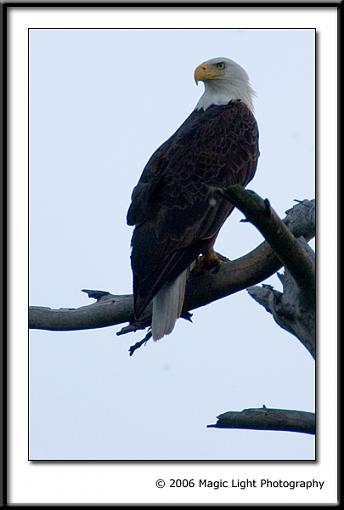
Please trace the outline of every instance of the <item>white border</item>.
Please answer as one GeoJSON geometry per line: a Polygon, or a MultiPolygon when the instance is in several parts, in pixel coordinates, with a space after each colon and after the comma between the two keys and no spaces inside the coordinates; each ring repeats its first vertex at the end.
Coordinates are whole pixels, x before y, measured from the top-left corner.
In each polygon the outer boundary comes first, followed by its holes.
{"type": "Polygon", "coordinates": [[[10,218],[10,306],[9,371],[10,377],[9,442],[9,504],[48,503],[62,504],[75,503],[242,503],[337,503],[336,432],[336,386],[337,382],[336,363],[336,264],[337,170],[337,8],[185,8],[181,9],[109,8],[13,8],[9,9],[10,104],[9,144],[10,218]],[[28,200],[27,164],[28,138],[27,134],[28,27],[84,28],[127,27],[261,28],[316,28],[318,32],[318,91],[320,98],[318,110],[318,194],[322,202],[318,227],[321,233],[321,246],[319,291],[319,328],[320,348],[317,353],[321,362],[318,372],[318,406],[319,412],[318,426],[321,436],[318,452],[319,463],[240,464],[220,463],[97,463],[28,463],[27,458],[27,415],[28,411],[27,370],[27,292],[28,275],[26,257],[28,243],[27,220],[28,200]],[[201,478],[224,479],[241,478],[257,479],[268,476],[274,479],[310,479],[325,480],[322,491],[273,489],[267,490],[157,489],[154,481],[159,478],[201,478]]]}

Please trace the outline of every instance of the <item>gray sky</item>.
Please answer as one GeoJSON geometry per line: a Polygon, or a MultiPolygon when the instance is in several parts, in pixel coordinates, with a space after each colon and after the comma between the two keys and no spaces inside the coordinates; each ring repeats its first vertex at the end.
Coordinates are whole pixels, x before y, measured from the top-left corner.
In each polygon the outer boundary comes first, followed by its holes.
{"type": "MultiPolygon", "coordinates": [[[[260,129],[260,158],[256,176],[248,187],[268,198],[282,218],[295,199],[314,198],[314,30],[185,30],[30,30],[30,304],[54,307],[79,307],[90,301],[79,289],[85,288],[107,290],[116,294],[131,292],[130,245],[131,229],[124,222],[131,192],[152,152],[177,129],[194,107],[204,87],[193,82],[193,70],[200,62],[219,55],[234,59],[246,69],[256,92],[255,113],[260,129]]],[[[276,326],[270,316],[243,291],[194,312],[192,325],[180,319],[173,333],[158,343],[150,342],[129,358],[128,348],[144,336],[144,331],[117,338],[118,327],[69,333],[37,331],[30,332],[30,459],[314,459],[314,438],[303,434],[206,429],[221,412],[262,406],[314,411],[314,368],[312,358],[296,339],[276,326]]],[[[222,229],[215,248],[233,260],[255,247],[263,239],[252,225],[240,223],[241,213],[235,211],[222,229]]],[[[276,277],[269,281],[280,288],[276,277]]]]}

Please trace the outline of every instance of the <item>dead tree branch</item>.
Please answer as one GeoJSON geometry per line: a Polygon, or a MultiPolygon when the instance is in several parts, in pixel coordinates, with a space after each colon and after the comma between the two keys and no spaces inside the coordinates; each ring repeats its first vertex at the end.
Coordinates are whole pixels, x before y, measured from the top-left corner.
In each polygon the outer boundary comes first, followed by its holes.
{"type": "Polygon", "coordinates": [[[113,295],[107,292],[101,291],[93,291],[83,290],[91,297],[95,297],[94,293],[100,292],[103,296],[98,297],[96,302],[79,308],[68,308],[52,309],[47,307],[33,306],[29,307],[29,328],[56,331],[64,331],[90,329],[100,328],[123,323],[133,319],[133,299],[132,295],[113,295]]]}
{"type": "MultiPolygon", "coordinates": [[[[189,318],[188,311],[195,309],[259,283],[273,274],[281,268],[282,263],[268,243],[264,242],[255,249],[244,256],[232,261],[220,261],[220,270],[216,273],[207,272],[200,274],[191,273],[187,286],[183,314],[184,318],[189,318]]],[[[104,291],[95,291],[85,290],[89,297],[97,299],[95,303],[78,308],[66,308],[54,309],[38,306],[31,306],[29,310],[29,328],[57,331],[78,330],[99,328],[121,324],[127,322],[131,323],[131,331],[144,328],[150,325],[150,311],[147,309],[147,316],[139,323],[132,324],[133,318],[133,300],[132,295],[114,295],[104,291]]],[[[284,222],[296,238],[302,236],[308,241],[315,236],[315,227],[314,200],[304,200],[288,211],[284,222]]]]}
{"type": "Polygon", "coordinates": [[[310,434],[315,434],[315,417],[314,413],[294,410],[274,409],[269,409],[264,406],[260,408],[245,409],[241,412],[229,411],[218,416],[216,424],[208,425],[208,427],[218,428],[235,429],[270,430],[281,431],[300,432],[310,434]]]}
{"type": "Polygon", "coordinates": [[[288,269],[298,286],[307,301],[315,307],[315,265],[314,258],[309,256],[303,243],[298,240],[285,223],[279,217],[271,206],[267,199],[263,200],[259,195],[252,191],[246,191],[241,186],[235,185],[220,192],[226,198],[245,214],[246,218],[250,222],[259,230],[278,256],[281,261],[288,269]]]}
{"type": "MultiPolygon", "coordinates": [[[[278,325],[298,338],[315,359],[315,326],[316,322],[315,311],[315,307],[309,305],[309,302],[304,300],[304,296],[287,268],[286,267],[284,274],[277,274],[283,286],[283,292],[279,292],[269,285],[256,286],[250,287],[247,290],[251,297],[264,307],[271,314],[278,325]]],[[[315,254],[305,241],[303,241],[304,247],[310,258],[314,260],[315,254]]],[[[300,242],[303,238],[299,238],[300,242]]]]}

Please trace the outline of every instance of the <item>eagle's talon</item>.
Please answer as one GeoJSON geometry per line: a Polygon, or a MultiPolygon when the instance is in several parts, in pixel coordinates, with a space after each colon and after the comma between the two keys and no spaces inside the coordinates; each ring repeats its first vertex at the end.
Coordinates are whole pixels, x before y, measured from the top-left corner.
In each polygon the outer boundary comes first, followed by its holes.
{"type": "Polygon", "coordinates": [[[196,261],[195,266],[192,272],[197,275],[202,273],[205,271],[209,271],[212,273],[217,273],[220,269],[221,261],[227,261],[229,260],[225,257],[212,250],[210,250],[199,256],[196,261]]]}

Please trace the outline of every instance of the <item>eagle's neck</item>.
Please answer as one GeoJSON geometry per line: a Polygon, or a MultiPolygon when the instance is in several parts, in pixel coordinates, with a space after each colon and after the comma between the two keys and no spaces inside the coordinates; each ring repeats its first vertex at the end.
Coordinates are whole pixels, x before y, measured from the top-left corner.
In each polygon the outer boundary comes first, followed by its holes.
{"type": "Polygon", "coordinates": [[[232,100],[240,99],[246,104],[251,111],[253,111],[253,103],[252,99],[254,92],[249,83],[241,80],[233,81],[230,82],[226,80],[208,80],[204,82],[205,89],[203,94],[197,104],[194,110],[205,110],[213,105],[226,105],[232,100]]]}

